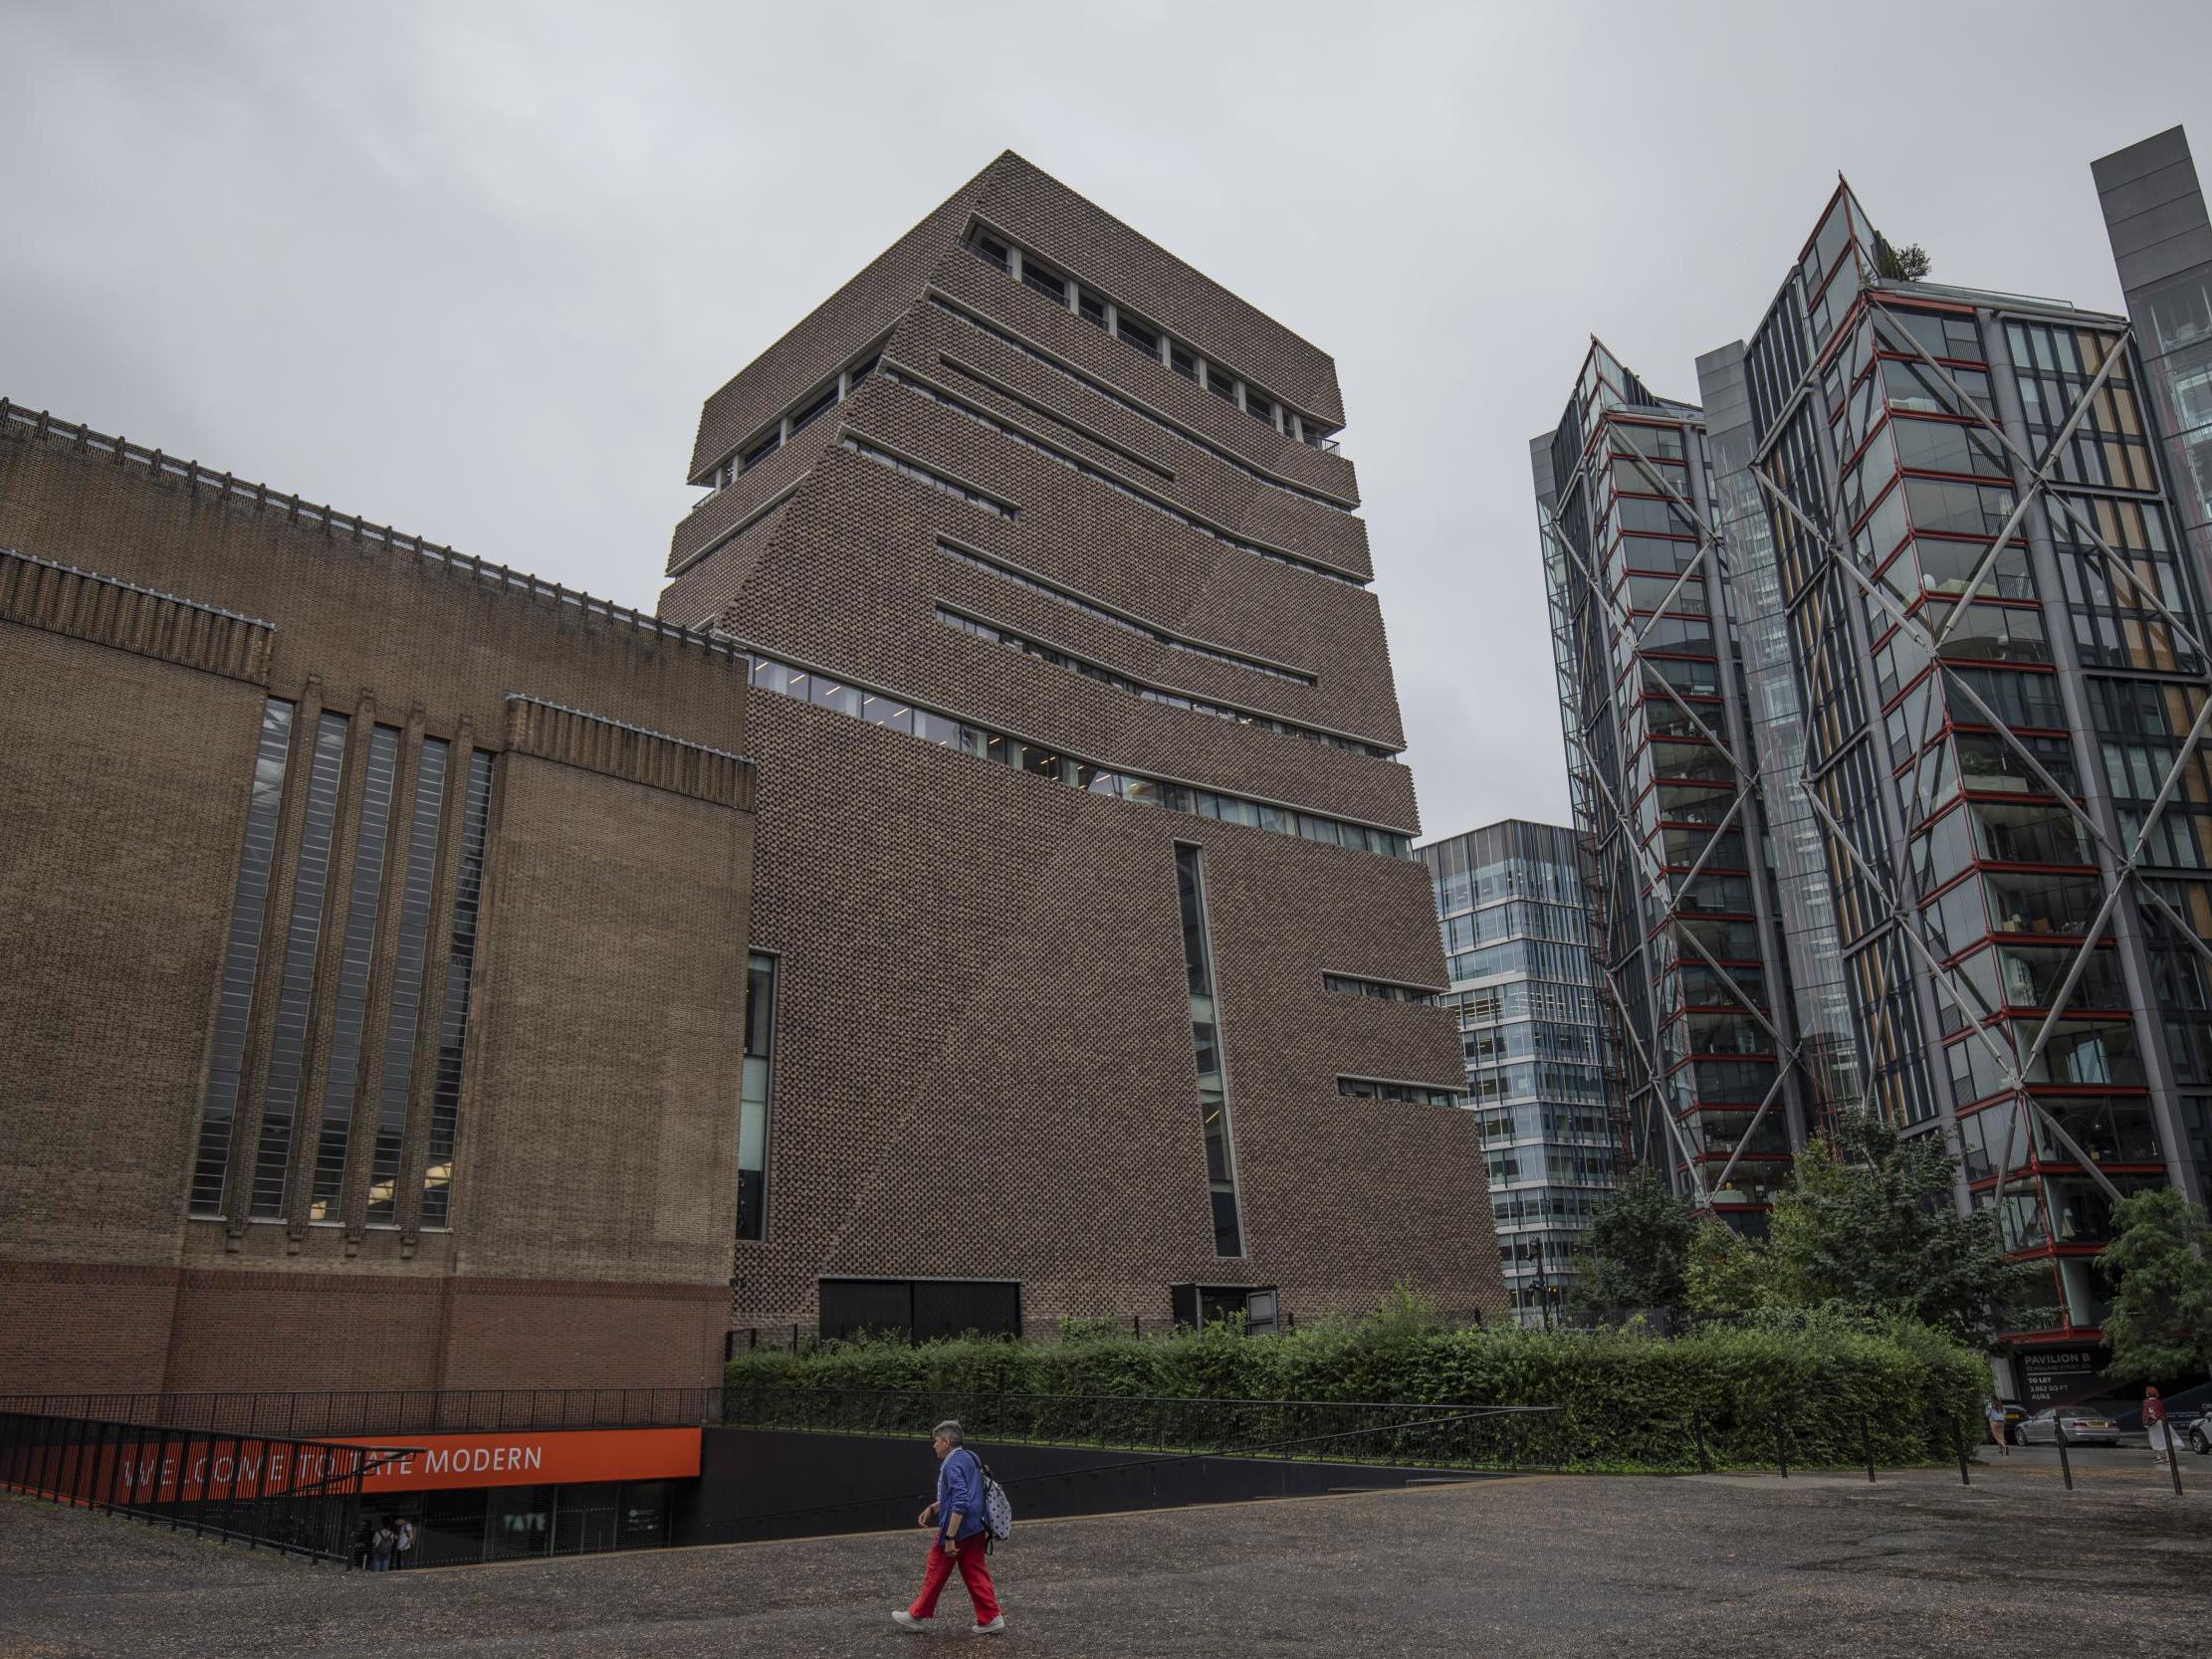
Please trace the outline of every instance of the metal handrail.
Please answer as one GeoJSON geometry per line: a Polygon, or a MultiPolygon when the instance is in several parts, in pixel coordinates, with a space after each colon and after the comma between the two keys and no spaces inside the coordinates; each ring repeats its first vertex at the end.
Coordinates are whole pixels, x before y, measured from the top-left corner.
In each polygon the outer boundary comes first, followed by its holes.
{"type": "Polygon", "coordinates": [[[419,1448],[371,1445],[0,1408],[0,1488],[65,1506],[106,1513],[318,1560],[351,1563],[354,1530],[364,1479],[393,1462],[418,1454],[419,1448]]]}

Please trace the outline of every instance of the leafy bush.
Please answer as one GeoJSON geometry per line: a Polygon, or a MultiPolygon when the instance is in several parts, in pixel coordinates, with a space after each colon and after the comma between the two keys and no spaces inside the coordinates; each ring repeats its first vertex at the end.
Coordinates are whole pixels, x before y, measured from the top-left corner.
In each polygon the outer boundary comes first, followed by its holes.
{"type": "MultiPolygon", "coordinates": [[[[1699,1468],[1698,1434],[1713,1467],[1773,1465],[1775,1411],[1784,1412],[1792,1465],[1847,1467],[1863,1462],[1862,1420],[1878,1461],[1891,1466],[1949,1458],[1956,1428],[1971,1446],[1990,1376],[1981,1359],[1926,1327],[1832,1309],[1774,1311],[1665,1341],[1632,1331],[1549,1333],[1511,1329],[1440,1329],[1408,1308],[1398,1318],[1310,1326],[1282,1336],[1247,1340],[1228,1325],[1152,1340],[1084,1331],[1081,1340],[1046,1346],[990,1340],[832,1342],[801,1354],[760,1349],[729,1363],[732,1421],[803,1421],[815,1427],[896,1428],[953,1410],[976,1437],[1138,1443],[1138,1423],[1158,1443],[1253,1445],[1404,1420],[1389,1411],[1351,1413],[1348,1401],[1430,1406],[1558,1406],[1557,1413],[1459,1422],[1439,1455],[1493,1466],[1669,1471],[1699,1468]],[[1135,1406],[1132,1399],[1336,1402],[1343,1410],[1135,1406]],[[929,1397],[887,1402],[882,1391],[929,1397]]],[[[1346,1454],[1429,1459],[1437,1437],[1408,1433],[1389,1446],[1354,1439],[1346,1454]]]]}

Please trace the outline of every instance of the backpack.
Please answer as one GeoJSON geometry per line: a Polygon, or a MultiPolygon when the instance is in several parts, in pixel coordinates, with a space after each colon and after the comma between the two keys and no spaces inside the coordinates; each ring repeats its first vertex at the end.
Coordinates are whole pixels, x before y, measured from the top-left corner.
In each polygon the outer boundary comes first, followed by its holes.
{"type": "Polygon", "coordinates": [[[370,1546],[372,1554],[380,1555],[389,1555],[393,1550],[397,1541],[395,1535],[386,1528],[378,1527],[371,1536],[370,1546]]]}
{"type": "Polygon", "coordinates": [[[984,1493],[984,1517],[987,1535],[994,1543],[1006,1541],[1010,1535],[1013,1519],[1012,1507],[1006,1493],[979,1458],[978,1463],[984,1493]]]}

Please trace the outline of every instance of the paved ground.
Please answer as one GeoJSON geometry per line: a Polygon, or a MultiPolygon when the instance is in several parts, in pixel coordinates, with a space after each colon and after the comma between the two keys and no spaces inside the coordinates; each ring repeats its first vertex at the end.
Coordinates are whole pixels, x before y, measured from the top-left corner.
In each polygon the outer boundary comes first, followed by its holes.
{"type": "MultiPolygon", "coordinates": [[[[2033,1454],[1979,1470],[1970,1491],[1937,1471],[1867,1483],[1828,1477],[1525,1478],[1452,1487],[1032,1524],[995,1557],[1012,1630],[999,1644],[1007,1653],[1073,1659],[1520,1653],[1544,1658],[1730,1653],[1881,1659],[2018,1650],[2107,1656],[2212,1654],[2212,1461],[2190,1460],[2186,1499],[2155,1482],[2145,1453],[2086,1456],[2075,1494],[2061,1490],[2054,1456],[2033,1454]]],[[[964,1595],[949,1590],[945,1631],[908,1636],[886,1616],[910,1594],[923,1555],[920,1535],[854,1537],[381,1575],[314,1568],[11,1498],[0,1502],[0,1654],[9,1659],[331,1655],[461,1659],[662,1659],[874,1655],[966,1649],[964,1595]]]]}

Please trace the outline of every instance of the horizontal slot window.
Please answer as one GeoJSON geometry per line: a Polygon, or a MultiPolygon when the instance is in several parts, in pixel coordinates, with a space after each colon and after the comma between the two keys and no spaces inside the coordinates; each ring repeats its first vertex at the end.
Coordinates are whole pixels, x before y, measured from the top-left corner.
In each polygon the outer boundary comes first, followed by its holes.
{"type": "Polygon", "coordinates": [[[1347,1097],[1373,1099],[1397,1103],[1451,1107],[1461,1106],[1465,1097],[1458,1091],[1381,1079],[1341,1076],[1336,1079],[1338,1095],[1347,1097]]]}
{"type": "Polygon", "coordinates": [[[1270,831],[1346,849],[1406,860],[1414,859],[1410,835],[1137,774],[1082,759],[778,661],[757,652],[741,651],[753,688],[869,721],[964,753],[1020,769],[1089,793],[1270,831]]]}
{"type": "Polygon", "coordinates": [[[1392,751],[1363,740],[1167,689],[1134,679],[1054,645],[1030,639],[984,620],[940,605],[937,619],[951,627],[1013,650],[1146,701],[1189,710],[1217,719],[1255,726],[1281,734],[1297,736],[1380,758],[1391,758],[1392,751]]]}
{"type": "Polygon", "coordinates": [[[1309,686],[1317,684],[1316,676],[1296,670],[1284,668],[1179,636],[1149,625],[1014,568],[941,539],[939,549],[953,558],[988,571],[1005,581],[1045,595],[1070,608],[1174,649],[1275,678],[1309,686]]]}
{"type": "Polygon", "coordinates": [[[1157,360],[1166,341],[1171,368],[1197,380],[1201,363],[1205,362],[1205,384],[1224,401],[1239,405],[1238,384],[1243,384],[1242,408],[1253,417],[1312,447],[1335,450],[1334,434],[1281,407],[1278,420],[1278,402],[1225,367],[1206,362],[1195,350],[1169,339],[1164,331],[1125,315],[1120,304],[1062,276],[1045,263],[995,234],[977,228],[966,244],[981,260],[1011,276],[1018,270],[1019,280],[1036,292],[1157,360]]]}
{"type": "Polygon", "coordinates": [[[1209,537],[1272,562],[1283,564],[1351,586],[1365,588],[1365,580],[1344,571],[1244,539],[1186,513],[1159,498],[1136,489],[1111,472],[1045,442],[1016,425],[910,373],[893,370],[892,377],[900,384],[941,405],[1134,501],[1209,537]]]}

